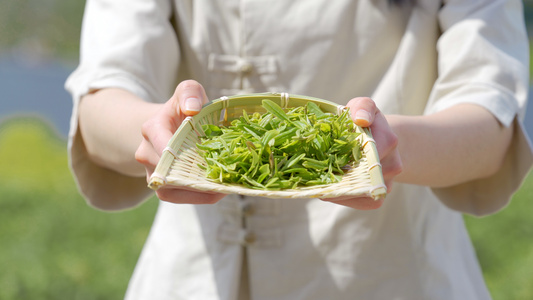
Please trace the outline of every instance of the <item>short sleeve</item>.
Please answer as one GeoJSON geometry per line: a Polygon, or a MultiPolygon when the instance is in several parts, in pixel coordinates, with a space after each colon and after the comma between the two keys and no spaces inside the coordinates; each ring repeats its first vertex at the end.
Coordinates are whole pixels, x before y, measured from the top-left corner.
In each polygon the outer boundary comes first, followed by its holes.
{"type": "Polygon", "coordinates": [[[92,90],[112,87],[126,90],[149,102],[162,102],[169,98],[175,86],[180,54],[176,34],[171,21],[173,16],[171,2],[163,0],[154,1],[136,0],[88,0],[86,4],[81,36],[80,64],[67,80],[64,87],[72,94],[73,104],[68,146],[70,166],[81,193],[90,203],[106,203],[107,199],[113,199],[113,203],[123,203],[124,205],[109,209],[122,209],[129,203],[139,203],[151,194],[146,185],[146,179],[129,177],[99,166],[89,160],[81,135],[78,130],[78,107],[80,99],[92,90]]]}
{"type": "Polygon", "coordinates": [[[503,165],[499,171],[493,176],[446,188],[433,188],[434,193],[448,206],[456,210],[475,215],[486,215],[496,212],[507,204],[513,194],[520,186],[531,167],[533,160],[530,142],[520,121],[524,118],[528,90],[529,74],[528,39],[526,34],[522,4],[520,0],[447,0],[439,12],[439,23],[442,33],[437,45],[439,58],[438,65],[439,75],[431,94],[426,114],[433,113],[461,103],[469,103],[482,106],[492,113],[503,126],[514,126],[514,135],[503,165]]]}

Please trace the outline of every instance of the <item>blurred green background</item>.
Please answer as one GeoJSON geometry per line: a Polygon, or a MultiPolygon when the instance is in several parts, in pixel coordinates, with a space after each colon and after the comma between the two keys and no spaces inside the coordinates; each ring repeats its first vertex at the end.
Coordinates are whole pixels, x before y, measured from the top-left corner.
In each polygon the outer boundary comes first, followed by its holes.
{"type": "MultiPolygon", "coordinates": [[[[84,1],[50,0],[5,0],[0,2],[0,97],[0,299],[119,299],[123,297],[128,281],[152,223],[158,200],[152,199],[135,209],[117,213],[105,213],[88,207],[77,191],[67,165],[66,137],[71,106],[69,95],[63,90],[63,82],[76,65],[78,57],[78,44],[84,1]]],[[[495,300],[533,299],[533,220],[530,216],[533,211],[533,175],[530,175],[509,206],[498,214],[483,218],[464,217],[474,244],[489,288],[495,300]]],[[[533,23],[533,1],[524,1],[526,20],[533,23]]],[[[532,117],[527,116],[527,128],[532,128],[532,117]]]]}

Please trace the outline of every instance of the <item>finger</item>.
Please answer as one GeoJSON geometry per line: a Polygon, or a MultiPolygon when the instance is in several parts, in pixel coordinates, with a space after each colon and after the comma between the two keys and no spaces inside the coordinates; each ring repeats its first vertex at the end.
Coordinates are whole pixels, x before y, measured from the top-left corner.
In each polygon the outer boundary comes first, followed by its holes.
{"type": "Polygon", "coordinates": [[[192,80],[187,80],[180,83],[177,87],[173,96],[174,100],[177,100],[179,110],[185,115],[190,116],[195,115],[199,113],[203,105],[207,103],[208,101],[205,91],[202,85],[196,81],[192,80]]]}
{"type": "Polygon", "coordinates": [[[392,190],[394,180],[396,176],[402,172],[402,162],[397,150],[393,155],[388,156],[381,161],[383,178],[384,178],[384,182],[387,188],[387,193],[390,193],[392,190]]]}
{"type": "Polygon", "coordinates": [[[384,179],[394,178],[396,176],[402,172],[403,167],[401,159],[398,151],[394,150],[391,154],[381,159],[382,171],[382,172],[384,179]]]}
{"type": "Polygon", "coordinates": [[[356,125],[363,127],[368,127],[374,122],[375,116],[380,112],[373,100],[367,97],[358,97],[350,100],[347,105],[350,109],[351,116],[354,121],[356,125]]]}
{"type": "Polygon", "coordinates": [[[175,124],[170,124],[165,116],[158,116],[146,122],[142,125],[141,132],[145,140],[151,144],[153,149],[157,155],[161,156],[164,149],[167,146],[168,142],[173,136],[174,132],[177,128],[175,124]]]}
{"type": "Polygon", "coordinates": [[[377,152],[378,150],[379,158],[382,159],[392,153],[392,152],[397,150],[398,142],[398,138],[396,134],[392,131],[384,115],[380,111],[376,116],[374,122],[370,128],[372,131],[372,135],[375,141],[377,152]]]}
{"type": "Polygon", "coordinates": [[[144,165],[147,171],[150,175],[154,170],[160,158],[155,151],[151,143],[144,139],[143,140],[135,153],[135,159],[140,163],[144,165]]]}

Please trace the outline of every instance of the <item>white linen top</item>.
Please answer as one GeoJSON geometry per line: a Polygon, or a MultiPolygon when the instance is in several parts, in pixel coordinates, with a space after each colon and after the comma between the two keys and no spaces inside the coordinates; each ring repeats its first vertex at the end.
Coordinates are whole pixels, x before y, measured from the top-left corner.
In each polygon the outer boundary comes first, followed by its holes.
{"type": "Polygon", "coordinates": [[[250,296],[253,300],[312,299],[490,299],[460,213],[482,215],[493,213],[505,206],[528,172],[533,161],[530,145],[520,121],[525,110],[528,84],[528,46],[520,0],[418,0],[397,5],[385,0],[240,0],[88,0],[83,24],[81,63],[65,84],[73,96],[74,106],[69,143],[70,164],[81,192],[88,199],[114,199],[140,202],[150,194],[144,178],[131,178],[98,166],[90,161],[77,127],[77,111],[80,98],[92,89],[111,87],[123,88],[150,102],[165,102],[179,81],[191,78],[203,84],[210,99],[232,94],[274,91],[312,96],[344,104],[355,96],[370,96],[385,114],[430,114],[460,103],[474,103],[487,109],[505,126],[514,126],[515,133],[503,167],[493,176],[447,188],[433,188],[397,183],[381,208],[373,211],[359,211],[314,199],[274,199],[228,196],[215,205],[179,205],[161,202],[151,231],[128,289],[126,299],[236,299],[239,290],[241,265],[245,250],[250,296]]]}

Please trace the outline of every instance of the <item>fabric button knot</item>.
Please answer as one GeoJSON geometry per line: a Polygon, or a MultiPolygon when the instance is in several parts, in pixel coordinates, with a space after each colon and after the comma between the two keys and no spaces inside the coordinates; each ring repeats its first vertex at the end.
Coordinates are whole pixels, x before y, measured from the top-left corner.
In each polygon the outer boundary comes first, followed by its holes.
{"type": "Polygon", "coordinates": [[[240,70],[242,74],[247,74],[251,73],[253,69],[253,65],[249,62],[243,62],[241,65],[240,70]]]}
{"type": "Polygon", "coordinates": [[[242,215],[247,216],[251,216],[255,213],[255,209],[253,205],[250,203],[244,203],[241,208],[242,215]]]}
{"type": "Polygon", "coordinates": [[[242,239],[242,244],[246,246],[255,243],[256,239],[256,235],[252,232],[246,231],[243,236],[242,239]]]}

